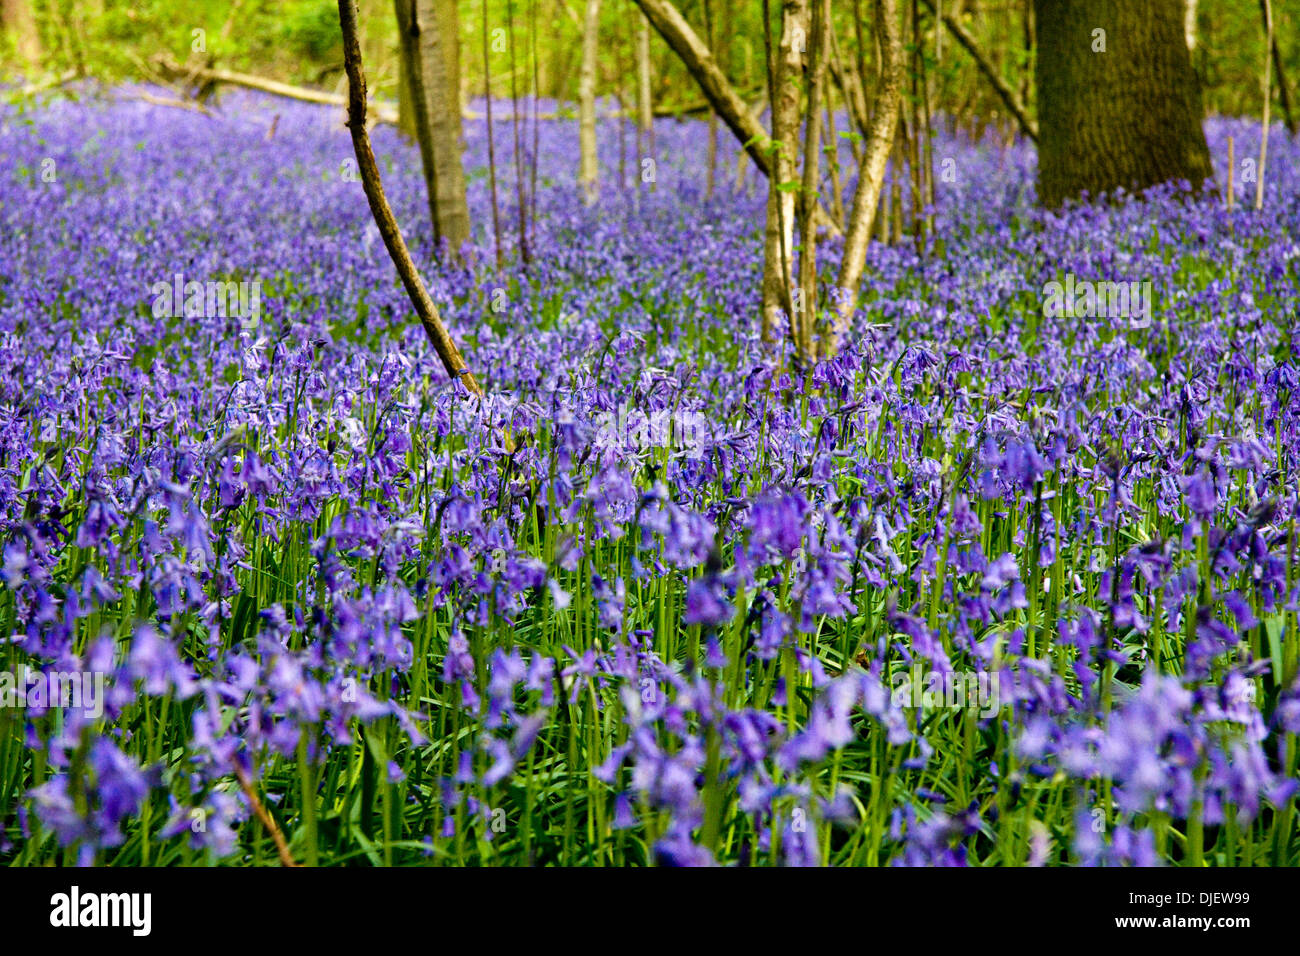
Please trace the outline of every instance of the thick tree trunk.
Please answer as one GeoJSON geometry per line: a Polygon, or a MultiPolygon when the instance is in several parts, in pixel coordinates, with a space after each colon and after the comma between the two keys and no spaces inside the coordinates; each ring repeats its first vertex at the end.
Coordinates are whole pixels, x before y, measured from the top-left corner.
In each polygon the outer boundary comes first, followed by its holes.
{"type": "Polygon", "coordinates": [[[1170,180],[1186,180],[1199,190],[1213,174],[1202,124],[1202,102],[1186,43],[1183,0],[1036,0],[1039,137],[1039,198],[1045,206],[1054,207],[1085,192],[1093,198],[1120,188],[1135,192],[1170,180]]]}
{"type": "Polygon", "coordinates": [[[455,4],[447,0],[395,0],[399,27],[408,73],[401,87],[410,98],[425,176],[435,240],[440,243],[445,240],[454,259],[459,259],[462,247],[470,235],[465,179],[461,155],[461,128],[459,82],[459,34],[455,4]]]}
{"type": "Polygon", "coordinates": [[[598,166],[595,113],[595,90],[598,44],[598,28],[600,0],[587,0],[583,28],[582,61],[579,80],[579,123],[580,161],[579,180],[585,202],[589,205],[594,204],[598,197],[598,166]]]}
{"type": "Polygon", "coordinates": [[[39,67],[42,55],[42,47],[39,33],[33,12],[31,0],[0,0],[0,26],[6,32],[12,33],[15,51],[25,67],[29,72],[39,67]]]}
{"type": "MultiPolygon", "coordinates": [[[[879,204],[887,162],[894,145],[903,87],[903,52],[896,0],[877,0],[876,9],[877,34],[880,39],[882,62],[882,73],[863,161],[860,166],[845,241],[837,285],[839,292],[837,321],[827,351],[833,354],[857,304],[857,294],[870,238],[873,215],[879,204]]],[[[896,166],[895,177],[900,174],[896,166]]]]}

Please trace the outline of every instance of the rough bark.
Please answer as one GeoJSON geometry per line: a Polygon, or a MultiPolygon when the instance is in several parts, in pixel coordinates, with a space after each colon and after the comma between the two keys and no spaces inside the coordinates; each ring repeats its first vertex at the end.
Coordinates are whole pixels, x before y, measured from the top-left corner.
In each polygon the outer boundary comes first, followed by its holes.
{"type": "Polygon", "coordinates": [[[378,167],[366,128],[366,86],[357,29],[356,0],[337,0],[343,42],[345,71],[348,79],[348,125],[365,194],[377,227],[401,280],[428,337],[449,376],[460,383],[469,393],[480,397],[484,394],[449,335],[412,259],[385,195],[378,167]]]}
{"type": "Polygon", "coordinates": [[[1213,174],[1203,129],[1201,96],[1186,44],[1182,0],[1036,0],[1038,109],[1040,117],[1039,166],[1039,198],[1050,208],[1085,193],[1094,198],[1118,189],[1137,191],[1168,181],[1186,180],[1199,190],[1213,174]],[[1103,38],[1096,30],[1104,30],[1105,52],[1093,52],[1103,38]]]}
{"type": "Polygon", "coordinates": [[[837,319],[827,349],[833,354],[857,304],[857,296],[872,228],[872,218],[880,199],[887,162],[895,140],[903,86],[903,52],[896,0],[876,0],[877,34],[880,38],[882,61],[881,78],[863,160],[860,166],[848,224],[837,285],[838,292],[837,319]]]}
{"type": "Polygon", "coordinates": [[[589,205],[594,204],[598,197],[598,177],[599,173],[597,151],[595,105],[595,90],[598,44],[598,28],[600,0],[587,0],[583,26],[582,59],[579,80],[579,129],[580,161],[579,180],[585,202],[589,205]]]}

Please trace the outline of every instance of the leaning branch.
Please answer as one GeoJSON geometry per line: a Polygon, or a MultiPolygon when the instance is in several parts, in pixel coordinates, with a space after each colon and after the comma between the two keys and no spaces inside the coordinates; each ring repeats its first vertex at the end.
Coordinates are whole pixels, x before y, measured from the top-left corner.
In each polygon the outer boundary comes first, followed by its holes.
{"type": "Polygon", "coordinates": [[[378,168],[366,128],[366,87],[358,38],[355,0],[337,0],[343,41],[345,67],[349,82],[347,126],[350,130],[362,183],[374,219],[403,284],[428,337],[449,376],[460,381],[469,393],[482,398],[483,393],[444,326],[412,259],[384,193],[378,168]]]}
{"type": "Polygon", "coordinates": [[[937,12],[933,0],[923,0],[931,12],[939,17],[958,42],[965,48],[1016,121],[1025,135],[1036,143],[1038,139],[1038,124],[1029,116],[1026,108],[1020,99],[983,54],[975,40],[959,21],[947,12],[937,12]]]}

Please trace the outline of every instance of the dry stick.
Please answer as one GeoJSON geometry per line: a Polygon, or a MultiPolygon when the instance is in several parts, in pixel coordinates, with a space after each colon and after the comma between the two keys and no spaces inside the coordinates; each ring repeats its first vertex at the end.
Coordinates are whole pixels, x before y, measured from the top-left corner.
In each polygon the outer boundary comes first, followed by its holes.
{"type": "MultiPolygon", "coordinates": [[[[316,90],[292,85],[248,74],[225,70],[195,67],[185,68],[166,58],[158,58],[153,61],[154,68],[165,82],[174,82],[191,78],[211,83],[237,86],[289,99],[329,106],[347,106],[346,98],[316,90]]],[[[396,107],[377,103],[374,106],[375,120],[380,123],[397,125],[398,119],[396,107]]]]}
{"type": "Polygon", "coordinates": [[[482,397],[483,391],[470,372],[457,348],[443,325],[437,309],[421,279],[384,193],[377,164],[366,128],[366,86],[357,31],[356,0],[337,0],[343,41],[344,63],[349,85],[347,125],[350,131],[362,183],[373,217],[401,280],[428,337],[449,376],[459,381],[469,394],[482,397]]]}
{"type": "Polygon", "coordinates": [[[236,764],[234,771],[237,780],[247,799],[255,815],[269,834],[276,848],[278,856],[283,866],[296,868],[302,866],[293,859],[281,830],[258,796],[252,783],[243,768],[236,764]]]}
{"type": "Polygon", "coordinates": [[[1256,186],[1255,209],[1261,211],[1263,206],[1265,174],[1270,122],[1271,90],[1270,82],[1271,76],[1271,49],[1274,38],[1274,26],[1271,7],[1271,0],[1261,0],[1266,37],[1265,54],[1261,81],[1263,100],[1262,133],[1258,166],[1256,173],[1256,186]]]}
{"type": "MultiPolygon", "coordinates": [[[[838,314],[828,345],[833,354],[856,306],[857,292],[863,270],[873,217],[882,189],[886,164],[894,142],[902,95],[903,50],[898,22],[896,0],[876,0],[877,33],[881,36],[882,61],[881,80],[870,134],[855,190],[837,285],[839,292],[838,314]]],[[[900,165],[896,161],[894,179],[897,185],[900,165]]]]}
{"type": "MultiPolygon", "coordinates": [[[[983,54],[975,40],[965,29],[959,21],[945,12],[940,18],[959,43],[966,49],[1014,118],[1024,134],[1036,143],[1038,139],[1038,130],[1036,122],[1029,116],[1026,108],[1015,93],[983,54]]],[[[933,0],[924,0],[927,7],[939,17],[933,0]]]]}

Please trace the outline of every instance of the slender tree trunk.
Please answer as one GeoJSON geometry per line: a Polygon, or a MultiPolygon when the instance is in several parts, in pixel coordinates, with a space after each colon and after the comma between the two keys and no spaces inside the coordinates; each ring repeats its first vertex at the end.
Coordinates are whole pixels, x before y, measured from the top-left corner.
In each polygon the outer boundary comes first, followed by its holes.
{"type": "Polygon", "coordinates": [[[462,156],[461,92],[459,54],[459,20],[456,0],[419,0],[421,19],[422,64],[426,59],[433,63],[432,71],[425,67],[434,96],[427,98],[435,163],[437,170],[437,204],[440,231],[455,258],[459,259],[463,245],[469,240],[470,230],[466,184],[462,156]],[[426,23],[434,25],[432,30],[422,27],[426,23]]]}
{"type": "Polygon", "coordinates": [[[1294,137],[1297,133],[1296,119],[1293,113],[1289,90],[1277,41],[1276,32],[1272,30],[1273,14],[1269,0],[1260,0],[1260,8],[1266,35],[1272,33],[1269,49],[1277,85],[1280,104],[1284,122],[1289,133],[1294,137]]]}
{"type": "MultiPolygon", "coordinates": [[[[1025,135],[1036,141],[1038,137],[1038,126],[1028,114],[1027,108],[1019,96],[1006,82],[998,68],[984,54],[975,38],[970,34],[956,17],[946,9],[940,12],[935,5],[935,0],[924,0],[927,7],[939,17],[958,42],[965,48],[1025,135]]],[[[1092,2],[1092,0],[1068,0],[1074,4],[1092,2]]],[[[1042,113],[1041,100],[1038,111],[1042,113]]],[[[1111,0],[1120,3],[1124,0],[1111,0]]]]}
{"type": "Polygon", "coordinates": [[[1262,103],[1262,118],[1260,151],[1257,172],[1255,205],[1256,211],[1263,208],[1266,173],[1267,153],[1271,121],[1270,113],[1271,107],[1271,54],[1274,38],[1274,24],[1271,4],[1270,0],[1261,0],[1261,4],[1265,34],[1265,48],[1261,79],[1262,103]]]}
{"type": "Polygon", "coordinates": [[[802,178],[798,206],[800,225],[799,270],[799,300],[792,323],[797,353],[806,360],[815,358],[814,332],[816,324],[816,241],[814,209],[817,203],[820,179],[821,141],[821,108],[824,92],[826,56],[826,34],[829,28],[829,0],[813,0],[810,13],[811,43],[809,50],[809,78],[805,128],[802,178]]]}
{"type": "Polygon", "coordinates": [[[1136,192],[1162,182],[1186,180],[1199,190],[1213,174],[1202,124],[1201,96],[1185,40],[1183,0],[1036,0],[1035,15],[1038,42],[1039,198],[1045,206],[1054,207],[1085,192],[1093,198],[1120,188],[1136,192]]]}
{"type": "MultiPolygon", "coordinates": [[[[848,224],[838,280],[838,317],[828,350],[833,353],[854,312],[872,226],[872,217],[880,202],[886,167],[895,140],[903,87],[903,52],[896,0],[876,0],[877,34],[881,40],[882,73],[863,162],[860,167],[848,224]]],[[[895,162],[894,181],[897,186],[901,165],[895,162]]]]}
{"type": "Polygon", "coordinates": [[[399,30],[409,72],[406,88],[411,100],[424,169],[435,241],[439,244],[445,241],[453,259],[460,260],[462,247],[469,237],[469,219],[461,151],[461,128],[459,78],[459,52],[459,31],[455,5],[451,0],[396,0],[399,30]]]}
{"type": "MultiPolygon", "coordinates": [[[[769,208],[765,238],[765,258],[762,296],[765,328],[775,328],[778,310],[784,306],[793,324],[795,311],[791,266],[793,247],[797,177],[796,153],[802,92],[801,85],[808,32],[808,0],[782,0],[782,28],[779,47],[774,57],[772,128],[772,174],[769,178],[769,208]]],[[[798,339],[792,335],[797,348],[798,339]]]]}
{"type": "Polygon", "coordinates": [[[398,111],[397,126],[403,134],[419,143],[419,132],[416,118],[419,95],[414,80],[415,72],[411,56],[411,44],[408,40],[405,26],[407,15],[405,10],[409,5],[408,0],[395,0],[394,4],[399,26],[398,48],[399,60],[398,93],[398,111]]]}
{"type": "Polygon", "coordinates": [[[598,160],[597,156],[595,88],[598,47],[598,31],[600,0],[587,0],[583,29],[582,60],[579,82],[579,121],[580,163],[579,180],[585,203],[592,206],[598,198],[598,160]]]}

